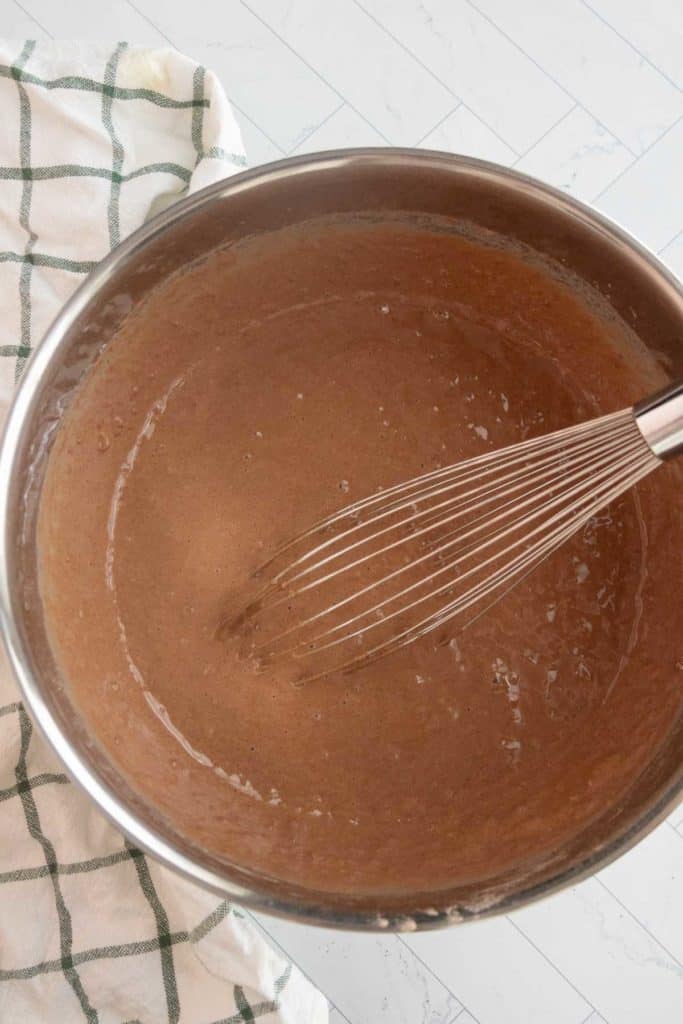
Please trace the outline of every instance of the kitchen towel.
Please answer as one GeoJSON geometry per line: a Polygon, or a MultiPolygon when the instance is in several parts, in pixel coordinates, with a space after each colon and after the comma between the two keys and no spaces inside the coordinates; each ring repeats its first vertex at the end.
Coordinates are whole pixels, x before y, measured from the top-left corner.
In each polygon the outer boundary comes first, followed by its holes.
{"type": "MultiPolygon", "coordinates": [[[[10,1024],[125,1024],[237,1024],[259,1020],[266,1024],[326,1024],[327,1003],[292,964],[271,948],[243,911],[173,875],[126,842],[76,786],[71,784],[30,721],[3,656],[0,666],[0,1021],[10,1024]]],[[[11,393],[42,334],[61,305],[98,261],[121,239],[176,198],[230,174],[246,164],[239,131],[220,85],[213,74],[172,50],[149,50],[121,44],[110,46],[0,42],[0,417],[4,419],[11,393]]]]}

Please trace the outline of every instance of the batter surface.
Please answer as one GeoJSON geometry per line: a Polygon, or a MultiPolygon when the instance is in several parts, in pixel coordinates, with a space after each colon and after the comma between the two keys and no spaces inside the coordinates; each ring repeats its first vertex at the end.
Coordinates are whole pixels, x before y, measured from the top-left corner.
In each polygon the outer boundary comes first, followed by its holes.
{"type": "Polygon", "coordinates": [[[672,468],[666,467],[604,513],[473,626],[442,644],[432,635],[372,666],[296,688],[276,663],[258,675],[215,637],[230,597],[279,544],[347,502],[431,469],[629,404],[663,383],[661,372],[621,324],[607,319],[539,261],[496,244],[407,222],[320,222],[221,249],[162,285],[132,314],[77,393],[50,456],[40,513],[42,591],[51,638],[64,676],[96,737],[136,788],[184,834],[229,860],[302,885],[347,892],[429,891],[510,870],[557,849],[624,794],[665,736],[681,705],[681,608],[661,596],[681,572],[682,532],[672,468]]]}

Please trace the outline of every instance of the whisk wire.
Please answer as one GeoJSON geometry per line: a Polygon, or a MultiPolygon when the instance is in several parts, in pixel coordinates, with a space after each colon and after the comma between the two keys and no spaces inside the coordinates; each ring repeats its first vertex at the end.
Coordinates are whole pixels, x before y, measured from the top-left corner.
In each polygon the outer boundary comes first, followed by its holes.
{"type": "Polygon", "coordinates": [[[394,651],[446,625],[469,610],[471,622],[532,571],[599,511],[660,464],[644,437],[631,409],[624,410],[432,471],[362,499],[330,515],[280,548],[258,573],[261,588],[236,619],[229,620],[222,628],[242,634],[247,654],[262,664],[277,656],[290,656],[310,668],[304,678],[313,680],[334,671],[347,670],[394,651]]]}
{"type": "MultiPolygon", "coordinates": [[[[509,580],[516,580],[524,569],[531,571],[579,529],[588,522],[597,510],[603,507],[605,503],[620,495],[650,472],[652,466],[644,463],[640,470],[620,481],[620,485],[611,489],[607,494],[603,494],[602,501],[592,503],[584,512],[562,528],[556,530],[541,544],[518,562],[498,572],[460,599],[445,606],[437,613],[426,618],[397,636],[389,643],[377,646],[357,657],[349,660],[338,667],[341,671],[381,651],[388,654],[399,647],[418,639],[440,626],[445,624],[462,610],[462,606],[469,607],[475,602],[509,580]]],[[[505,596],[503,591],[497,595],[496,601],[505,596]]]]}
{"type": "MultiPolygon", "coordinates": [[[[392,619],[447,591],[453,585],[450,581],[407,605],[393,611],[378,621],[371,622],[347,635],[320,645],[321,640],[350,627],[411,592],[432,582],[439,576],[455,568],[464,559],[462,553],[458,558],[370,608],[333,626],[312,638],[309,642],[322,650],[369,632],[388,623],[392,619]]],[[[559,532],[564,528],[563,518],[574,515],[574,506],[561,510],[525,535],[487,558],[456,578],[459,585],[492,563],[507,555],[549,526],[559,522],[559,532]]],[[[478,555],[493,544],[526,526],[565,499],[564,494],[561,499],[547,502],[532,513],[503,530],[493,532],[493,536],[478,544],[467,553],[468,557],[478,555]]],[[[271,646],[298,628],[308,625],[337,611],[343,606],[390,580],[408,567],[402,567],[393,573],[317,613],[270,641],[271,646]]],[[[590,496],[591,506],[597,501],[600,508],[603,489],[594,486],[590,496]]],[[[467,591],[459,600],[464,601],[479,598],[478,587],[467,591]]],[[[623,459],[623,466],[628,472],[636,464],[633,459],[623,459]]],[[[487,518],[487,524],[491,525],[500,520],[501,516],[487,518]]],[[[411,564],[410,568],[431,556],[424,556],[411,564]]],[[[581,488],[576,487],[567,496],[580,492],[581,488]]],[[[480,586],[491,585],[488,577],[480,586]]],[[[611,485],[615,478],[612,472],[609,478],[611,485]]],[[[288,653],[294,652],[298,648],[289,648],[288,653]]],[[[580,506],[576,511],[575,516],[580,515],[580,506]]],[[[533,499],[529,499],[524,505],[532,503],[533,499]]],[[[551,540],[556,531],[548,535],[551,540]]],[[[494,575],[493,586],[498,581],[494,575]]]]}
{"type": "MultiPolygon", "coordinates": [[[[472,465],[477,459],[470,460],[464,464],[468,468],[465,476],[461,466],[450,467],[442,472],[448,475],[448,482],[443,486],[433,489],[425,489],[389,505],[370,519],[346,529],[343,533],[322,542],[294,561],[274,577],[273,584],[283,583],[286,575],[321,552],[356,532],[370,526],[395,512],[411,509],[418,503],[426,501],[474,479],[479,479],[488,474],[496,474],[497,483],[512,478],[516,473],[526,477],[537,474],[538,466],[554,466],[547,475],[552,475],[557,472],[556,456],[552,453],[531,467],[525,466],[511,474],[501,476],[501,468],[514,463],[524,462],[529,452],[519,452],[520,446],[500,451],[498,463],[482,473],[472,465]]],[[[290,584],[303,575],[309,574],[333,558],[339,558],[360,545],[374,540],[385,533],[448,506],[448,500],[421,513],[415,511],[402,522],[395,523],[337,552],[307,568],[289,579],[290,584]]],[[[584,444],[574,445],[573,453],[594,454],[603,438],[591,438],[584,444]]],[[[352,517],[367,505],[367,498],[344,510],[344,517],[352,517]]],[[[452,500],[459,502],[472,495],[486,490],[489,485],[485,484],[452,500]]],[[[623,430],[611,437],[607,446],[611,448],[620,434],[626,436],[629,432],[629,424],[624,424],[623,430]]],[[[314,533],[323,531],[330,521],[324,519],[316,529],[301,535],[302,540],[314,533]]],[[[413,482],[400,486],[409,487],[413,482]]],[[[425,479],[416,477],[416,482],[425,479]]],[[[341,518],[341,513],[333,518],[341,518]]]]}
{"type": "MultiPolygon", "coordinates": [[[[499,477],[497,482],[491,489],[475,488],[456,499],[432,507],[431,511],[459,508],[449,516],[439,516],[432,524],[347,563],[343,567],[316,578],[295,589],[293,585],[309,574],[365,545],[371,544],[383,536],[418,518],[420,513],[387,527],[333,553],[315,563],[304,572],[297,573],[286,581],[286,591],[278,603],[325,583],[342,572],[347,572],[406,543],[414,542],[436,528],[440,528],[477,511],[494,500],[512,495],[524,488],[529,479],[533,478],[538,485],[529,492],[527,488],[525,500],[520,503],[513,498],[499,508],[496,517],[483,512],[469,523],[470,527],[484,519],[489,524],[499,522],[503,517],[502,512],[511,508],[518,510],[532,503],[536,494],[555,490],[576,479],[593,474],[598,467],[613,465],[612,455],[607,455],[604,459],[591,462],[590,458],[599,453],[612,450],[612,446],[592,447],[581,459],[566,459],[561,466],[565,470],[578,462],[583,465],[582,472],[564,477],[562,481],[549,488],[544,481],[557,475],[557,462],[542,473],[536,473],[535,468],[529,469],[517,478],[515,474],[499,477]],[[465,499],[480,494],[480,500],[473,504],[466,504],[465,499]],[[510,487],[505,487],[504,483],[516,478],[516,483],[510,487]]],[[[443,545],[420,557],[415,565],[445,550],[450,545],[443,545]]],[[[284,571],[274,579],[275,589],[281,589],[285,586],[284,571]]],[[[642,450],[642,441],[635,439],[631,448],[635,451],[642,450]]],[[[466,534],[456,534],[461,540],[475,532],[470,529],[466,534]]],[[[375,582],[359,593],[364,593],[379,584],[375,582]]],[[[411,566],[403,566],[392,577],[407,570],[411,566]]],[[[439,539],[443,541],[454,534],[449,533],[439,539]]]]}
{"type": "MultiPolygon", "coordinates": [[[[288,541],[277,549],[258,571],[261,576],[289,550],[317,534],[327,530],[343,520],[356,518],[366,509],[374,505],[384,503],[398,493],[403,497],[396,500],[406,500],[411,489],[423,489],[428,482],[445,477],[457,477],[458,473],[477,471],[478,467],[494,461],[499,469],[502,460],[532,455],[536,449],[560,447],[587,433],[596,436],[603,432],[609,432],[615,423],[621,422],[625,427],[633,426],[632,410],[623,410],[591,421],[524,441],[500,450],[476,456],[462,463],[439,468],[366,497],[344,508],[325,517],[313,526],[288,541]]],[[[273,582],[302,561],[312,556],[326,545],[322,544],[293,561],[290,566],[274,577],[273,582]]]]}

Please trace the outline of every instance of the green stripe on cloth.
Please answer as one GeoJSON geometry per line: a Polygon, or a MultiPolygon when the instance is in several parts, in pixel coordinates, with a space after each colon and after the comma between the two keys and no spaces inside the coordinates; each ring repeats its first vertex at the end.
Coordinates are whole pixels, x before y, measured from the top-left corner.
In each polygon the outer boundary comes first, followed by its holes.
{"type": "MultiPolygon", "coordinates": [[[[13,702],[0,707],[0,718],[10,714],[19,710],[22,706],[20,702],[13,702]]],[[[13,348],[16,346],[8,346],[13,348]]]]}
{"type": "Polygon", "coordinates": [[[191,135],[196,154],[196,162],[195,167],[200,162],[203,149],[203,139],[204,107],[201,102],[204,98],[205,70],[204,66],[198,66],[195,70],[193,76],[193,97],[195,102],[195,106],[192,113],[192,120],[191,135]]]}
{"type": "MultiPolygon", "coordinates": [[[[161,107],[180,109],[194,108],[198,103],[194,98],[189,100],[176,100],[157,91],[145,88],[125,88],[79,76],[67,76],[49,80],[27,72],[21,69],[17,70],[16,66],[0,65],[0,78],[15,78],[27,84],[42,87],[49,90],[58,89],[72,89],[109,95],[113,99],[129,100],[142,99],[161,107]]],[[[209,101],[203,98],[198,102],[204,106],[209,106],[209,101]]]]}
{"type": "MultiPolygon", "coordinates": [[[[120,219],[119,214],[121,173],[124,156],[123,146],[117,135],[113,122],[112,109],[112,95],[108,92],[102,94],[102,121],[110,137],[112,144],[113,159],[110,194],[108,209],[109,242],[111,248],[119,244],[120,238],[120,219]]],[[[118,44],[105,68],[105,82],[110,88],[114,89],[116,74],[121,56],[127,47],[127,43],[123,42],[118,44]]]]}
{"type": "MultiPolygon", "coordinates": [[[[255,1020],[255,1016],[254,1011],[247,1000],[241,985],[234,985],[234,996],[239,1015],[235,1019],[246,1022],[251,1022],[255,1020]]],[[[269,1011],[276,1008],[276,1004],[269,1000],[269,1011]]]]}
{"type": "Polygon", "coordinates": [[[231,907],[229,901],[225,900],[219,904],[211,914],[210,914],[198,925],[193,928],[190,934],[191,941],[196,942],[200,941],[230,913],[231,907]]]}
{"type": "Polygon", "coordinates": [[[98,265],[98,261],[78,261],[61,257],[55,257],[40,253],[30,252],[24,254],[6,251],[0,253],[0,263],[5,262],[27,263],[36,266],[50,267],[80,274],[88,273],[98,265]]]}
{"type": "Polygon", "coordinates": [[[108,168],[71,164],[67,164],[25,168],[19,167],[0,167],[0,180],[29,180],[33,181],[59,179],[71,177],[94,177],[110,180],[116,180],[120,183],[126,182],[138,177],[153,173],[170,173],[188,184],[191,178],[191,171],[179,164],[171,162],[157,162],[143,166],[125,174],[115,172],[108,168]]]}
{"type": "Polygon", "coordinates": [[[227,160],[239,166],[247,167],[247,160],[245,156],[227,151],[221,147],[216,146],[212,146],[207,149],[202,151],[202,157],[205,158],[227,160]]]}
{"type": "Polygon", "coordinates": [[[0,874],[0,883],[28,881],[44,877],[54,870],[60,875],[72,875],[85,873],[98,870],[131,859],[134,855],[138,855],[139,851],[131,851],[125,849],[111,854],[82,861],[62,863],[57,864],[55,868],[49,868],[45,865],[29,868],[12,870],[0,874]]]}
{"type": "MultiPolygon", "coordinates": [[[[74,966],[105,958],[118,958],[154,952],[190,941],[195,941],[198,933],[208,934],[215,925],[224,918],[227,911],[218,912],[226,906],[229,911],[229,905],[226,901],[190,932],[183,930],[153,937],[149,939],[93,948],[72,954],[70,959],[74,966]]],[[[40,963],[21,968],[0,970],[0,981],[15,980],[24,980],[41,975],[61,970],[63,966],[63,958],[44,961],[40,963]]],[[[123,851],[130,858],[132,853],[144,863],[143,856],[139,850],[123,851]]],[[[281,992],[281,979],[277,979],[275,986],[276,993],[281,992]]],[[[291,970],[291,964],[285,973],[288,979],[291,970]]],[[[57,873],[64,874],[63,868],[57,873]]],[[[169,1015],[169,1020],[175,1019],[169,1015]]],[[[119,853],[118,860],[122,859],[119,853]]]]}
{"type": "Polygon", "coordinates": [[[204,158],[229,160],[239,166],[247,166],[247,160],[243,154],[229,153],[221,147],[212,146],[206,151],[203,146],[204,110],[209,105],[205,98],[206,69],[198,65],[193,75],[193,95],[195,103],[192,115],[192,122],[191,135],[196,155],[195,167],[204,158]]]}
{"type": "MultiPolygon", "coordinates": [[[[98,1014],[90,1003],[77,972],[72,957],[72,927],[71,918],[63,897],[56,868],[56,855],[52,843],[42,831],[36,805],[31,789],[28,787],[23,789],[20,795],[28,830],[31,836],[41,846],[46,863],[49,868],[54,894],[59,926],[60,942],[61,968],[69,984],[75,993],[88,1024],[98,1024],[98,1014]]],[[[17,784],[28,783],[27,758],[33,727],[23,707],[19,707],[21,741],[20,754],[15,770],[17,784]]]]}
{"type": "Polygon", "coordinates": [[[13,786],[4,789],[0,789],[0,802],[21,794],[26,789],[34,789],[46,784],[68,784],[70,781],[66,775],[48,772],[40,775],[34,776],[28,779],[26,783],[18,783],[13,786]]]}
{"type": "Polygon", "coordinates": [[[291,976],[293,967],[292,963],[288,963],[282,975],[275,981],[275,991],[276,995],[280,994],[286,986],[291,976]]]}
{"type": "MultiPolygon", "coordinates": [[[[22,67],[29,58],[36,45],[35,41],[28,41],[24,46],[15,66],[16,72],[17,86],[19,93],[20,127],[20,162],[23,169],[31,168],[31,108],[27,91],[18,79],[22,67]]],[[[22,263],[19,282],[21,349],[30,352],[31,346],[31,306],[30,287],[32,264],[29,260],[22,263]]],[[[20,203],[19,221],[27,236],[24,252],[25,257],[30,256],[38,236],[30,228],[30,211],[33,188],[31,179],[24,179],[20,203]]],[[[18,354],[15,365],[15,381],[19,379],[28,356],[18,354]]]]}
{"type": "Polygon", "coordinates": [[[238,1012],[230,1017],[214,1022],[214,1024],[245,1024],[256,1020],[260,1017],[277,1011],[280,1007],[279,996],[285,987],[291,976],[293,964],[289,963],[281,976],[275,982],[275,999],[265,1001],[252,1005],[247,1000],[241,985],[234,985],[234,996],[238,1012]]]}
{"type": "MultiPolygon", "coordinates": [[[[76,966],[102,959],[119,958],[155,952],[160,949],[160,941],[159,936],[153,938],[115,945],[92,948],[82,952],[73,954],[69,958],[70,963],[76,966]]],[[[0,981],[17,980],[23,980],[61,970],[64,965],[64,958],[44,961],[40,963],[26,967],[6,970],[0,970],[0,981]]],[[[168,934],[167,946],[188,942],[188,933],[184,931],[168,934]]]]}
{"type": "Polygon", "coordinates": [[[168,917],[155,889],[148,865],[144,857],[140,856],[135,858],[134,862],[141,888],[154,914],[157,928],[164,986],[168,1015],[168,1024],[178,1024],[180,1016],[180,1006],[176,979],[168,917]]]}
{"type": "Polygon", "coordinates": [[[24,347],[20,345],[5,345],[0,347],[0,357],[16,357],[18,356],[27,358],[30,354],[30,350],[28,347],[24,347]]]}

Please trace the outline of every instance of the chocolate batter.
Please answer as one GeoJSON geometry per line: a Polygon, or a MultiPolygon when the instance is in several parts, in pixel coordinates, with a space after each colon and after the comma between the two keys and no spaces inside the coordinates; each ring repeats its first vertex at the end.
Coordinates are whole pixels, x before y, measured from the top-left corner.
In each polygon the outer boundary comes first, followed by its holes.
{"type": "Polygon", "coordinates": [[[408,221],[313,222],[220,250],[161,285],[129,319],[79,390],[52,450],[41,505],[42,591],[52,640],[63,674],[98,740],[136,788],[185,834],[226,859],[296,883],[340,893],[430,891],[514,869],[552,852],[624,795],[664,738],[680,707],[683,660],[680,604],[661,599],[680,572],[683,535],[674,467],[667,466],[604,513],[472,627],[439,644],[434,634],[363,670],[296,687],[278,662],[257,674],[215,635],[231,597],[279,544],[345,503],[428,470],[629,404],[664,383],[661,372],[635,337],[541,260],[502,243],[408,221]]]}

